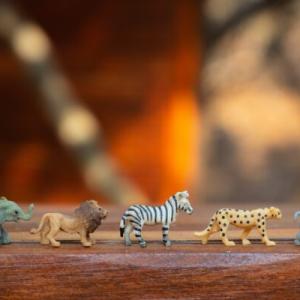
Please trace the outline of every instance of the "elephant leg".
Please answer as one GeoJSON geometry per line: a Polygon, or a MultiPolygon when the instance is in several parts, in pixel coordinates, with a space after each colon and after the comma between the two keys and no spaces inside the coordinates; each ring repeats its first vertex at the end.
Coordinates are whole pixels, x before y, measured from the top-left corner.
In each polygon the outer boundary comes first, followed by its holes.
{"type": "Polygon", "coordinates": [[[40,243],[45,245],[50,243],[50,242],[47,236],[50,230],[49,226],[45,225],[43,229],[41,230],[40,235],[40,243]]]}
{"type": "Polygon", "coordinates": [[[7,244],[11,243],[11,241],[8,235],[8,234],[2,226],[1,224],[0,227],[0,244],[7,244]]]}
{"type": "Polygon", "coordinates": [[[296,236],[295,244],[298,245],[300,245],[300,232],[298,232],[296,236]]]}
{"type": "Polygon", "coordinates": [[[4,229],[3,240],[3,244],[10,244],[11,242],[10,238],[9,238],[8,234],[4,229]]]}
{"type": "Polygon", "coordinates": [[[0,244],[3,244],[3,228],[1,224],[0,227],[0,244]]]}

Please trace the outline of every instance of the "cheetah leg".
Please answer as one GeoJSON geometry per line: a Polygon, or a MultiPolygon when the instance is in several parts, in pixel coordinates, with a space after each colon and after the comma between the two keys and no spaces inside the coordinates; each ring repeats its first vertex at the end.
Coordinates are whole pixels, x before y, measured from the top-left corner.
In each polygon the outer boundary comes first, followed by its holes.
{"type": "Polygon", "coordinates": [[[266,221],[262,220],[258,225],[257,227],[258,231],[260,234],[262,238],[262,242],[266,244],[268,246],[273,246],[277,244],[273,241],[269,240],[266,229],[265,222],[266,221]],[[262,221],[263,221],[264,225],[262,225],[262,221]]]}
{"type": "Polygon", "coordinates": [[[209,237],[213,234],[219,231],[220,229],[215,223],[212,228],[208,228],[207,231],[207,233],[201,237],[202,244],[207,244],[209,237]]]}
{"type": "Polygon", "coordinates": [[[206,235],[204,236],[203,236],[200,238],[203,245],[207,244],[209,236],[210,235],[206,235]]]}
{"type": "Polygon", "coordinates": [[[133,229],[132,224],[128,223],[125,228],[124,233],[124,237],[125,245],[127,246],[131,246],[132,242],[131,244],[130,233],[131,233],[133,229]]]}
{"type": "Polygon", "coordinates": [[[170,241],[168,236],[169,232],[169,225],[163,225],[162,230],[162,239],[165,246],[171,246],[171,241],[170,241]]]}
{"type": "Polygon", "coordinates": [[[244,229],[244,230],[241,235],[242,244],[245,245],[243,246],[249,245],[251,244],[250,240],[247,239],[247,237],[252,229],[251,227],[249,228],[244,229]]]}
{"type": "Polygon", "coordinates": [[[227,231],[229,226],[229,222],[227,220],[221,219],[220,221],[221,223],[220,228],[221,226],[220,230],[221,238],[224,244],[224,245],[229,246],[235,246],[235,242],[229,240],[227,236],[227,231]]]}

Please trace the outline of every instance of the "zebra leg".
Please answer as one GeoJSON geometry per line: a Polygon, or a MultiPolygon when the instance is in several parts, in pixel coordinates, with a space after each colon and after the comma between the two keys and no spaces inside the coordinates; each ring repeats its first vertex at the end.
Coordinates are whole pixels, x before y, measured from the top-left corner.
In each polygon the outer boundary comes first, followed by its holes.
{"type": "Polygon", "coordinates": [[[127,246],[131,246],[132,242],[131,244],[130,234],[132,230],[132,226],[129,222],[125,227],[124,233],[124,237],[125,245],[127,246]]]}
{"type": "Polygon", "coordinates": [[[169,225],[163,225],[162,230],[162,239],[165,246],[171,246],[171,241],[170,241],[168,236],[169,230],[169,225]]]}
{"type": "Polygon", "coordinates": [[[139,225],[135,224],[134,227],[134,232],[136,239],[137,239],[140,246],[141,247],[143,248],[147,246],[146,241],[143,239],[142,234],[142,225],[139,225]]]}

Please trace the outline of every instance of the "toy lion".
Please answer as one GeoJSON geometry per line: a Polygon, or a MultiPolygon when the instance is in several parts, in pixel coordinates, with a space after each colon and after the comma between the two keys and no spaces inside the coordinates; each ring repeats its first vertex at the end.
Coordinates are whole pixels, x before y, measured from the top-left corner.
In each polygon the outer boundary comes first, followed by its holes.
{"type": "Polygon", "coordinates": [[[80,240],[83,246],[89,247],[96,243],[90,237],[90,233],[93,233],[101,223],[103,218],[104,220],[109,212],[98,205],[98,203],[94,200],[88,200],[81,203],[79,208],[75,209],[74,216],[66,216],[62,214],[58,213],[47,213],[43,215],[40,223],[38,228],[31,229],[30,233],[33,234],[40,233],[40,244],[47,244],[51,243],[52,247],[59,247],[61,243],[55,240],[55,236],[61,231],[69,233],[78,233],[80,236],[80,240]]]}

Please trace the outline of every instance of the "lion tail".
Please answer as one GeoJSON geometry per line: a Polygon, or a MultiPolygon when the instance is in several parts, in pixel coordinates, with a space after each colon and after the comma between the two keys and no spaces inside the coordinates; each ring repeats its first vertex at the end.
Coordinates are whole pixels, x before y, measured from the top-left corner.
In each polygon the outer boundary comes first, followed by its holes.
{"type": "Polygon", "coordinates": [[[39,228],[32,228],[30,231],[31,234],[35,234],[41,231],[44,226],[46,221],[48,221],[48,215],[46,214],[44,215],[43,216],[38,227],[39,228]]]}

